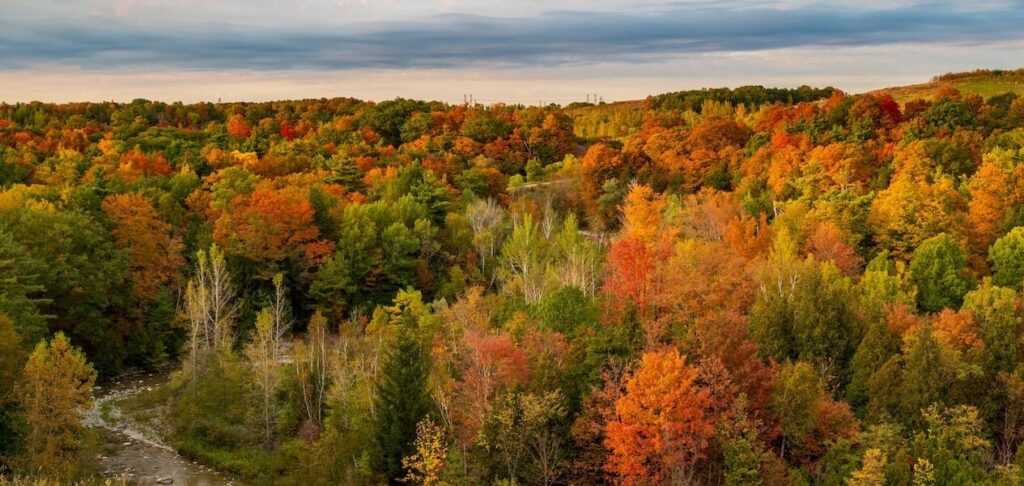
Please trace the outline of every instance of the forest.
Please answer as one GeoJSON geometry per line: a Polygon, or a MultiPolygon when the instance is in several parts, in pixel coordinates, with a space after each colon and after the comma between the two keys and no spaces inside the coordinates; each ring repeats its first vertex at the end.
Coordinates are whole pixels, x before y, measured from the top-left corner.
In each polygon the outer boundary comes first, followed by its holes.
{"type": "Polygon", "coordinates": [[[747,87],[666,93],[637,102],[535,106],[337,98],[255,103],[0,103],[0,483],[34,478],[60,484],[100,480],[96,436],[81,414],[95,402],[94,388],[134,370],[169,372],[167,382],[135,397],[123,409],[158,417],[164,438],[182,456],[248,484],[577,485],[931,485],[1024,483],[1024,246],[1024,98],[1012,92],[985,96],[945,86],[903,102],[881,91],[852,95],[836,89],[747,87]]]}

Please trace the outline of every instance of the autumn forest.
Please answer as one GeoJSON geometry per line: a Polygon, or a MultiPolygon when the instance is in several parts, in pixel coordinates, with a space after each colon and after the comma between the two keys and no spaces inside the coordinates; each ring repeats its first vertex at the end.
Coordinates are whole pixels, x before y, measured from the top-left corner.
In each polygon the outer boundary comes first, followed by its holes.
{"type": "Polygon", "coordinates": [[[35,478],[61,484],[137,478],[138,470],[111,471],[104,420],[146,425],[168,452],[240,484],[622,485],[931,485],[1024,483],[1024,226],[1024,98],[1016,92],[979,92],[961,80],[995,80],[1021,86],[1024,71],[983,71],[937,77],[929,90],[848,93],[832,88],[724,88],[671,92],[632,102],[523,105],[336,98],[252,103],[0,103],[0,484],[35,478]],[[136,394],[100,400],[118,380],[141,375],[162,377],[136,394]]]}

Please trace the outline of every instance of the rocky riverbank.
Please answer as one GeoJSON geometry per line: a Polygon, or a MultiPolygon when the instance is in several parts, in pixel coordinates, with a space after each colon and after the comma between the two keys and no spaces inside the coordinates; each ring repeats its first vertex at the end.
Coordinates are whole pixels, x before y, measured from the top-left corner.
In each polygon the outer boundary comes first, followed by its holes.
{"type": "Polygon", "coordinates": [[[237,485],[241,483],[220,473],[182,457],[160,437],[158,424],[138,423],[121,411],[117,404],[141,392],[150,390],[166,382],[168,376],[165,372],[128,375],[96,387],[96,397],[93,407],[85,413],[85,421],[88,426],[101,430],[103,441],[102,452],[98,460],[104,475],[125,478],[129,484],[147,485],[164,484],[206,486],[237,485]]]}

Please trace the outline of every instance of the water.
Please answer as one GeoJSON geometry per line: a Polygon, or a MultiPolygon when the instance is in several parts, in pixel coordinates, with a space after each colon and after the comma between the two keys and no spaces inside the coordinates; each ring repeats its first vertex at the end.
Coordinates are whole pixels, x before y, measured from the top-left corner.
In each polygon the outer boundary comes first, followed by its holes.
{"type": "Polygon", "coordinates": [[[242,485],[238,481],[184,458],[162,440],[152,427],[137,423],[122,414],[116,405],[116,400],[126,398],[165,383],[168,379],[168,373],[151,373],[124,377],[105,384],[97,388],[93,407],[85,413],[85,424],[100,430],[104,439],[103,453],[98,459],[104,475],[114,477],[125,477],[130,484],[147,485],[164,484],[206,486],[242,485]],[[109,409],[106,418],[101,411],[105,408],[109,409]]]}

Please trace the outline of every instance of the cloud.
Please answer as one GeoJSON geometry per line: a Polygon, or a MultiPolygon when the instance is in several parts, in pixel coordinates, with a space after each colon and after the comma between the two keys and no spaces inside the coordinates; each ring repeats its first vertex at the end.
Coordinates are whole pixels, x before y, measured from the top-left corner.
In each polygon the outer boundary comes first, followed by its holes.
{"type": "Polygon", "coordinates": [[[735,2],[715,4],[672,3],[623,11],[559,11],[527,14],[521,17],[451,14],[423,16],[413,20],[339,23],[335,24],[286,22],[281,27],[168,19],[164,25],[102,15],[75,19],[52,16],[1,16],[0,21],[0,70],[17,70],[41,66],[61,66],[90,70],[167,68],[197,70],[251,69],[256,70],[350,70],[392,68],[414,69],[502,67],[564,67],[609,62],[628,63],[661,62],[684,55],[737,52],[806,47],[846,47],[915,44],[979,45],[1024,39],[1024,3],[1014,0],[968,9],[945,4],[919,4],[890,8],[857,9],[850,6],[768,6],[735,2]]]}

